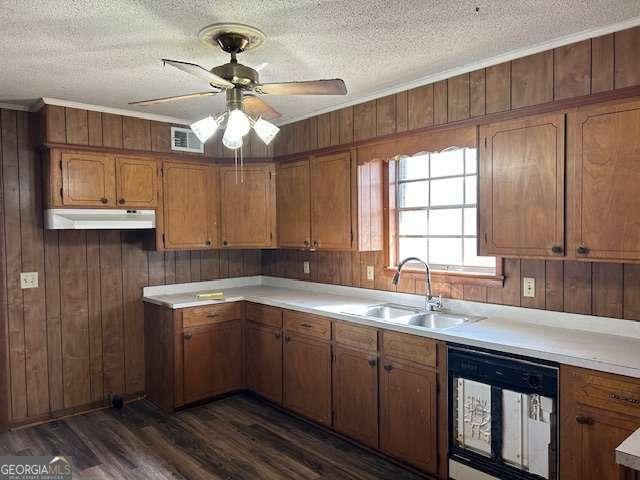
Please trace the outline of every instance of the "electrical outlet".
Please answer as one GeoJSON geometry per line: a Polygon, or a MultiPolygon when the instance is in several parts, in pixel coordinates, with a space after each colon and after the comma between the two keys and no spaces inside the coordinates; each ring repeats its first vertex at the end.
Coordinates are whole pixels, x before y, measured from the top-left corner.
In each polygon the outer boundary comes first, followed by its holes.
{"type": "Polygon", "coordinates": [[[374,267],[372,266],[367,266],[367,280],[369,281],[373,281],[374,279],[374,267]]]}
{"type": "Polygon", "coordinates": [[[304,274],[310,274],[310,262],[308,261],[304,261],[303,264],[303,270],[304,274]]]}
{"type": "Polygon", "coordinates": [[[38,272],[22,272],[20,275],[21,289],[27,289],[38,288],[38,272]]]}
{"type": "Polygon", "coordinates": [[[535,297],[535,278],[531,277],[523,277],[523,296],[532,298],[535,297]]]}

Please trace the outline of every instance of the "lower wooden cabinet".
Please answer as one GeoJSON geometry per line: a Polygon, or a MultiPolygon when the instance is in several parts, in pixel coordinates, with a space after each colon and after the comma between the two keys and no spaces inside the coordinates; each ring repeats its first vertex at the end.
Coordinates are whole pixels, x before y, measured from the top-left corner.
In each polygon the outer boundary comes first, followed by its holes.
{"type": "Polygon", "coordinates": [[[248,389],[278,404],[282,404],[283,388],[283,345],[281,329],[267,327],[248,322],[245,335],[246,355],[246,383],[248,389]]]}
{"type": "Polygon", "coordinates": [[[561,366],[560,403],[560,477],[564,480],[574,480],[590,478],[605,480],[638,479],[638,474],[617,465],[615,461],[615,448],[640,427],[640,380],[628,378],[572,367],[561,366]]]}
{"type": "MultiPolygon", "coordinates": [[[[436,474],[438,468],[437,383],[437,375],[434,369],[421,366],[420,363],[426,363],[430,357],[426,356],[418,362],[385,355],[382,360],[380,368],[380,448],[390,455],[405,461],[427,472],[436,474]]],[[[435,346],[435,342],[407,335],[393,333],[394,340],[402,338],[419,340],[429,346],[435,346]]],[[[414,356],[417,351],[427,351],[427,349],[414,350],[409,348],[406,352],[414,356]]],[[[388,350],[390,343],[385,339],[382,347],[388,350]]]]}
{"type": "Polygon", "coordinates": [[[333,365],[333,392],[334,426],[336,430],[369,446],[378,448],[378,385],[377,354],[336,346],[334,350],[333,365]]]}
{"type": "Polygon", "coordinates": [[[331,343],[298,334],[286,332],[284,347],[284,406],[298,413],[325,425],[331,425],[331,343]]]}

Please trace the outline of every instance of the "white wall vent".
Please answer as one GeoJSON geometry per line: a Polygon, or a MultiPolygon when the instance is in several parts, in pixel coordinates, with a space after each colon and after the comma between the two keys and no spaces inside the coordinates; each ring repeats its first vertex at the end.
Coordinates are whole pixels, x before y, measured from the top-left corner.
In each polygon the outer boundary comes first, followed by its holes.
{"type": "Polygon", "coordinates": [[[171,138],[172,150],[196,153],[204,153],[204,145],[197,137],[190,128],[171,127],[171,138]]]}

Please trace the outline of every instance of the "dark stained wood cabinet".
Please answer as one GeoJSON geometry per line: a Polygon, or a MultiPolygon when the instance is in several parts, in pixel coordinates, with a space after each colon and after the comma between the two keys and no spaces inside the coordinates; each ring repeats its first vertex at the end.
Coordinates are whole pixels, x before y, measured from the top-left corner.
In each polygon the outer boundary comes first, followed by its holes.
{"type": "Polygon", "coordinates": [[[275,168],[273,164],[246,166],[237,169],[233,166],[219,166],[219,183],[221,214],[221,223],[220,227],[222,246],[232,248],[267,248],[276,246],[276,203],[275,168]]]}
{"type": "Polygon", "coordinates": [[[353,245],[353,232],[352,217],[353,213],[352,196],[352,161],[350,151],[321,156],[312,157],[310,161],[311,189],[311,221],[312,247],[327,250],[351,250],[353,245]]]}
{"type": "Polygon", "coordinates": [[[481,127],[480,133],[479,206],[479,251],[481,255],[540,257],[554,257],[563,256],[565,247],[564,243],[565,123],[564,113],[556,113],[503,122],[481,127]]]}
{"type": "Polygon", "coordinates": [[[432,364],[435,368],[435,341],[386,331],[383,334],[383,356],[380,366],[380,448],[390,455],[410,463],[427,472],[435,474],[438,468],[438,426],[437,403],[437,377],[435,369],[424,365],[432,364]]]}
{"type": "Polygon", "coordinates": [[[305,160],[289,163],[279,164],[277,170],[277,210],[278,244],[281,247],[306,248],[311,245],[310,194],[309,160],[305,160]]]}
{"type": "Polygon", "coordinates": [[[564,480],[576,480],[588,478],[595,478],[605,480],[634,479],[638,474],[615,463],[615,448],[640,427],[640,381],[634,379],[572,367],[562,366],[560,372],[560,477],[564,480]]]}
{"type": "Polygon", "coordinates": [[[282,404],[283,388],[283,364],[282,311],[276,308],[247,302],[245,311],[246,325],[245,347],[246,357],[245,367],[247,388],[252,391],[278,404],[282,404]]]}
{"type": "Polygon", "coordinates": [[[568,207],[569,233],[568,256],[579,259],[605,259],[611,261],[627,261],[636,262],[640,260],[640,198],[637,193],[640,182],[640,100],[630,100],[580,108],[569,114],[568,123],[570,131],[568,177],[568,207]]]}
{"type": "Polygon", "coordinates": [[[215,181],[217,173],[215,166],[193,162],[164,161],[162,170],[163,210],[162,226],[159,225],[158,233],[162,236],[159,243],[165,249],[209,249],[217,247],[218,241],[217,229],[218,225],[217,191],[215,181]]]}
{"type": "Polygon", "coordinates": [[[157,206],[158,194],[158,187],[157,174],[158,168],[156,160],[147,158],[126,156],[116,156],[115,161],[115,175],[117,198],[117,206],[121,208],[154,208],[157,206]]]}
{"type": "Polygon", "coordinates": [[[333,362],[333,392],[334,428],[340,432],[374,448],[378,448],[378,385],[377,354],[339,346],[334,346],[333,362]]]}
{"type": "Polygon", "coordinates": [[[99,153],[64,151],[59,153],[61,174],[62,206],[111,207],[116,206],[116,188],[114,174],[114,159],[112,155],[99,153]]]}
{"type": "MultiPolygon", "coordinates": [[[[284,399],[283,403],[285,407],[325,425],[331,425],[331,413],[332,409],[331,394],[331,345],[329,341],[323,340],[314,335],[313,331],[306,335],[285,327],[284,358],[284,399]]],[[[309,320],[309,325],[314,320],[309,320]]]]}
{"type": "Polygon", "coordinates": [[[165,410],[169,411],[187,404],[214,396],[244,389],[244,337],[243,304],[238,302],[173,310],[145,302],[145,362],[147,374],[146,385],[147,398],[165,410]]]}

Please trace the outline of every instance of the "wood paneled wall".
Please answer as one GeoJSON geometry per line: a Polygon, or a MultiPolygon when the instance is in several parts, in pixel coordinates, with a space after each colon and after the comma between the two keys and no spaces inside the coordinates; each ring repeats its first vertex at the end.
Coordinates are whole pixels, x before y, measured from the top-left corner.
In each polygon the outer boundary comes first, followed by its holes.
{"type": "MultiPolygon", "coordinates": [[[[504,271],[505,281],[503,286],[483,286],[473,283],[441,283],[434,277],[434,293],[449,298],[566,312],[636,320],[640,320],[640,265],[551,260],[505,259],[504,271]],[[522,296],[522,277],[534,277],[536,285],[536,294],[534,298],[522,296]]],[[[336,252],[284,250],[274,250],[262,252],[262,274],[325,283],[408,293],[425,294],[424,279],[404,275],[397,287],[392,285],[390,272],[385,272],[384,256],[382,252],[336,252]],[[366,272],[367,266],[374,266],[374,281],[367,280],[366,272]],[[303,274],[303,261],[310,261],[310,274],[303,274]]]]}
{"type": "MultiPolygon", "coordinates": [[[[51,105],[44,107],[45,129],[45,140],[49,143],[53,143],[143,151],[148,152],[186,154],[183,152],[171,152],[171,128],[173,124],[101,112],[51,105]]],[[[274,155],[272,145],[266,146],[251,130],[243,148],[244,157],[250,159],[259,159],[270,158],[274,155]]],[[[233,158],[233,151],[223,147],[220,132],[205,144],[204,156],[219,158],[233,158]]]]}
{"type": "Polygon", "coordinates": [[[386,135],[475,119],[479,121],[485,116],[640,85],[640,69],[637,57],[640,50],[640,27],[631,29],[580,42],[475,71],[392,95],[285,125],[275,140],[275,157],[293,155],[313,150],[372,139],[386,135]]]}
{"type": "MultiPolygon", "coordinates": [[[[43,228],[41,160],[37,152],[39,119],[36,114],[0,109],[0,179],[3,195],[0,204],[0,254],[0,284],[6,283],[0,303],[7,326],[8,339],[4,339],[5,329],[0,327],[1,352],[10,368],[0,368],[0,375],[7,375],[10,389],[0,388],[0,406],[14,424],[84,408],[104,402],[110,393],[134,395],[144,391],[144,355],[142,286],[177,283],[259,274],[261,267],[260,250],[222,251],[153,252],[142,250],[143,233],[134,231],[48,231],[43,228]],[[34,289],[20,290],[20,272],[38,272],[39,286],[34,289]]],[[[98,134],[94,122],[88,130],[95,139],[118,139],[115,144],[158,149],[158,140],[141,133],[144,129],[130,126],[137,122],[122,118],[123,135],[113,134],[108,127],[98,134]]],[[[84,136],[67,128],[65,135],[72,135],[75,141],[84,136]]],[[[79,123],[71,118],[77,114],[68,112],[66,125],[79,123]]]]}

